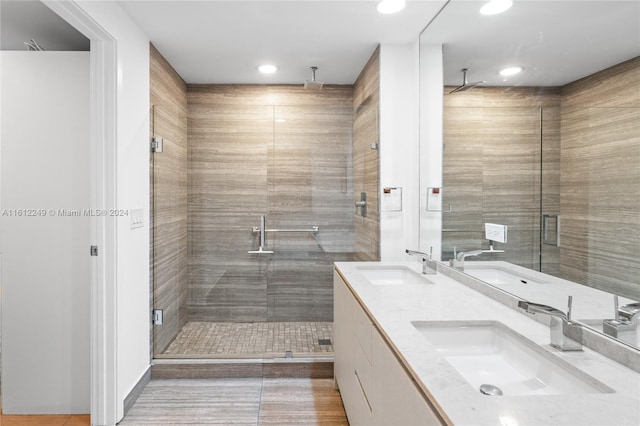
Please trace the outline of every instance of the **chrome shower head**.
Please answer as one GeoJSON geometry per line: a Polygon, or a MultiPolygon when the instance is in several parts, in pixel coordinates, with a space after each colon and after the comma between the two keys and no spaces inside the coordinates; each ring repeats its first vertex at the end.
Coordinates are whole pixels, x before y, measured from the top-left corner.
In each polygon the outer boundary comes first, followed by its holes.
{"type": "Polygon", "coordinates": [[[478,81],[470,83],[468,83],[467,78],[467,72],[470,70],[467,68],[465,68],[461,70],[463,73],[463,84],[461,85],[449,92],[449,94],[451,94],[468,90],[482,84],[486,83],[486,81],[478,81]]]}
{"type": "Polygon", "coordinates": [[[324,84],[323,82],[316,81],[316,77],[315,73],[318,68],[318,67],[314,66],[310,67],[312,74],[312,79],[310,80],[305,80],[304,87],[304,89],[318,92],[319,91],[321,90],[324,84]]]}

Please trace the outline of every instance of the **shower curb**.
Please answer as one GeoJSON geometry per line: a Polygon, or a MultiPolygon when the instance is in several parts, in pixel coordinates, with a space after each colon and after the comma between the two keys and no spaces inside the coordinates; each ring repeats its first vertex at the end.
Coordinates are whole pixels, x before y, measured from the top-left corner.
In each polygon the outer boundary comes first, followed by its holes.
{"type": "Polygon", "coordinates": [[[306,358],[254,359],[227,359],[223,360],[217,359],[154,359],[151,368],[151,379],[199,379],[224,378],[333,378],[333,371],[334,361],[333,357],[325,357],[321,359],[306,358]]]}

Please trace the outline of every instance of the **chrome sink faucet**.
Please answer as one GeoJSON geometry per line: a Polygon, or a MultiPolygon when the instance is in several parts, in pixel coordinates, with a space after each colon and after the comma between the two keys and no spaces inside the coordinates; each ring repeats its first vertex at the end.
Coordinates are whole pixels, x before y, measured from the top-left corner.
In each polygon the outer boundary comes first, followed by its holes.
{"type": "Polygon", "coordinates": [[[489,250],[482,250],[482,249],[465,252],[459,252],[455,255],[455,246],[454,249],[455,259],[450,259],[449,263],[450,267],[454,268],[460,271],[464,271],[464,262],[465,258],[474,256],[478,256],[484,253],[494,254],[499,253],[504,253],[504,250],[495,249],[492,240],[489,240],[489,250]]]}
{"type": "Polygon", "coordinates": [[[567,314],[557,309],[547,305],[538,304],[522,300],[518,301],[518,307],[531,314],[544,314],[550,316],[550,345],[563,351],[582,351],[582,329],[580,324],[573,322],[571,318],[572,302],[572,296],[568,296],[568,309],[567,314]]]}
{"type": "Polygon", "coordinates": [[[632,344],[637,345],[637,339],[638,319],[640,316],[640,302],[635,302],[619,307],[618,296],[614,294],[614,301],[615,319],[606,319],[603,323],[603,332],[606,334],[632,344]]]}
{"type": "Polygon", "coordinates": [[[431,274],[429,275],[437,274],[436,270],[429,266],[429,262],[432,258],[432,254],[427,255],[427,254],[422,252],[406,249],[405,252],[410,255],[421,256],[422,268],[422,273],[425,274],[431,274]]]}
{"type": "Polygon", "coordinates": [[[474,256],[478,256],[482,254],[484,250],[472,250],[474,251],[462,252],[458,252],[455,259],[451,259],[449,263],[451,267],[464,272],[464,262],[465,258],[474,256]]]}

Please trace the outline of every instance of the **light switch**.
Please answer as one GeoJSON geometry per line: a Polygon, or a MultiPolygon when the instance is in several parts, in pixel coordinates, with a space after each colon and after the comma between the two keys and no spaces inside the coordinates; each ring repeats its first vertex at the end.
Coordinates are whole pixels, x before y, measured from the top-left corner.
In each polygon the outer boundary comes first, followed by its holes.
{"type": "Polygon", "coordinates": [[[131,209],[130,212],[130,227],[131,229],[140,228],[144,226],[144,209],[131,209]]]}

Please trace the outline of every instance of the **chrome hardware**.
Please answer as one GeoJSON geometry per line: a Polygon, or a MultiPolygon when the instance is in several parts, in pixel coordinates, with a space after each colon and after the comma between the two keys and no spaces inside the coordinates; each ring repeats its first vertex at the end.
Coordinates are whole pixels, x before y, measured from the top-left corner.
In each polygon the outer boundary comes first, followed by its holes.
{"type": "Polygon", "coordinates": [[[474,256],[478,256],[482,254],[484,250],[475,250],[467,252],[459,252],[455,255],[455,259],[450,259],[449,263],[450,267],[452,267],[460,271],[464,271],[464,262],[465,258],[474,256]]]}
{"type": "Polygon", "coordinates": [[[618,295],[614,295],[614,311],[615,315],[614,319],[607,319],[603,321],[603,332],[608,335],[630,344],[637,345],[638,343],[637,339],[638,319],[640,315],[640,303],[636,302],[619,307],[618,295]]]}
{"type": "Polygon", "coordinates": [[[156,153],[162,153],[163,151],[163,138],[159,137],[154,137],[152,138],[151,147],[151,152],[156,153]]]}
{"type": "Polygon", "coordinates": [[[518,307],[531,314],[544,314],[550,316],[550,345],[563,351],[582,351],[582,329],[578,323],[574,323],[571,318],[572,304],[572,296],[568,296],[568,309],[566,314],[559,310],[550,306],[538,304],[522,300],[518,301],[518,307]]]}
{"type": "Polygon", "coordinates": [[[422,273],[425,274],[431,274],[429,275],[437,274],[436,270],[429,266],[429,261],[431,261],[431,255],[427,255],[427,254],[422,252],[406,249],[405,252],[409,255],[421,256],[422,268],[422,273]]]}
{"type": "Polygon", "coordinates": [[[542,226],[542,240],[543,244],[560,247],[560,215],[543,215],[542,226]],[[553,222],[555,226],[555,232],[552,238],[549,235],[550,222],[553,222]]]}
{"type": "Polygon", "coordinates": [[[154,309],[152,313],[153,315],[152,321],[153,325],[162,325],[163,323],[163,310],[161,309],[154,309]]]}
{"type": "Polygon", "coordinates": [[[259,250],[251,250],[246,253],[253,254],[272,254],[275,252],[264,249],[266,240],[266,219],[265,215],[261,215],[260,220],[260,228],[258,229],[259,235],[259,250]]]}
{"type": "Polygon", "coordinates": [[[366,192],[361,192],[360,197],[360,201],[356,201],[355,203],[356,209],[356,215],[358,212],[358,208],[360,208],[360,213],[362,217],[366,217],[367,215],[367,200],[366,202],[367,197],[366,192]]]}
{"type": "MultiPolygon", "coordinates": [[[[311,226],[310,228],[306,229],[265,229],[264,231],[265,233],[269,232],[273,232],[296,233],[309,233],[318,234],[319,232],[319,226],[311,226]]],[[[256,233],[261,232],[259,227],[253,227],[251,232],[256,233]]]]}

